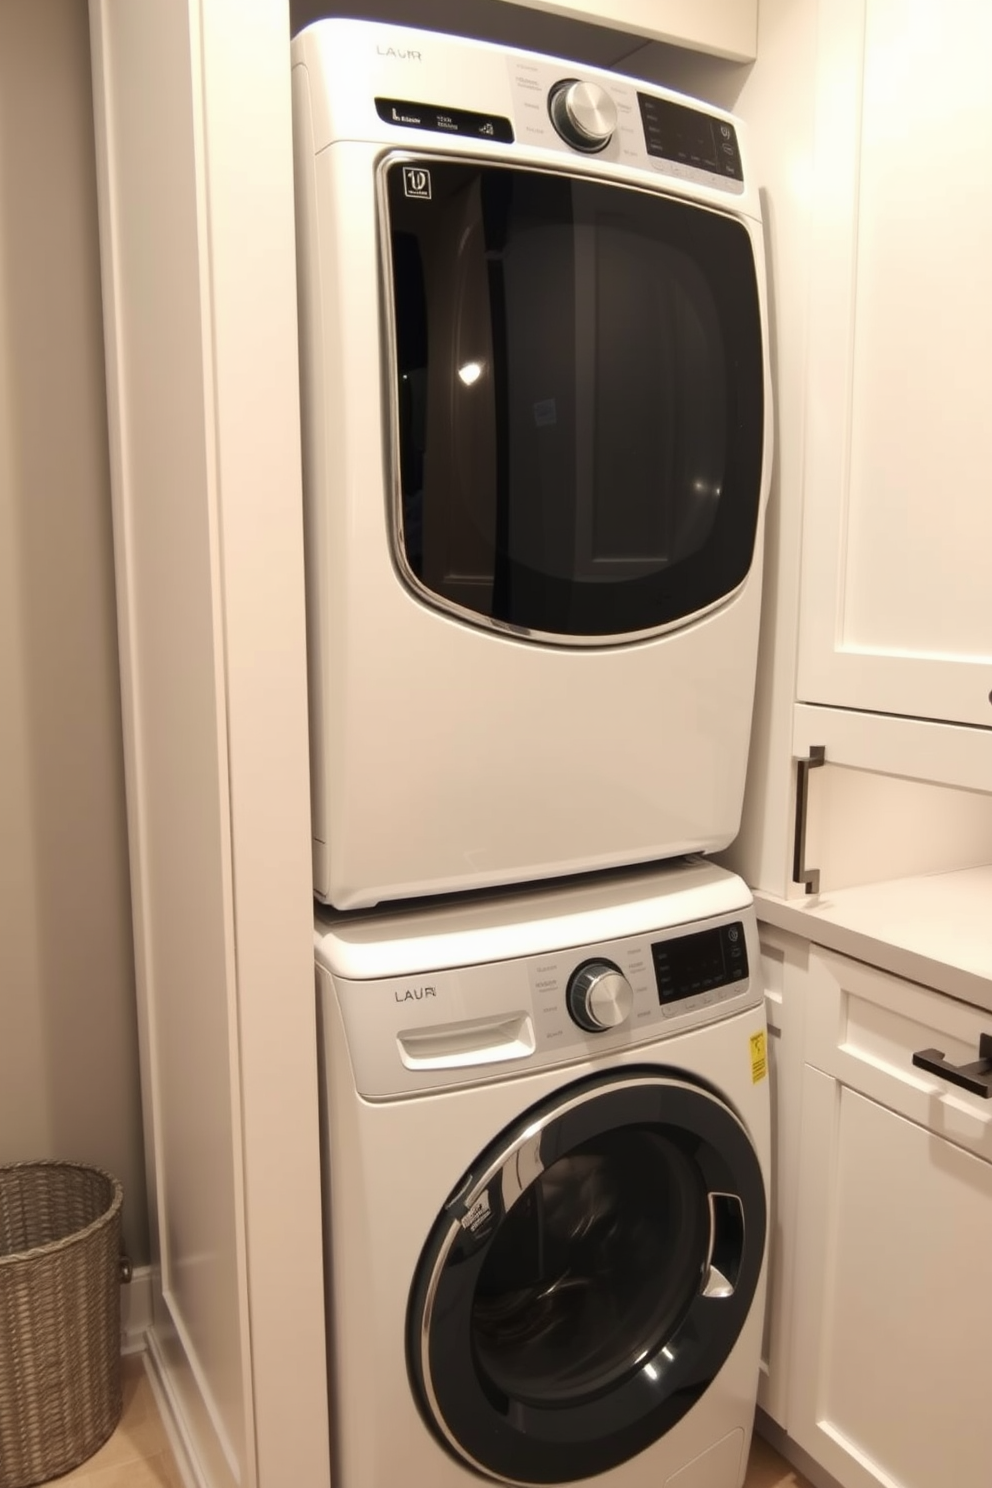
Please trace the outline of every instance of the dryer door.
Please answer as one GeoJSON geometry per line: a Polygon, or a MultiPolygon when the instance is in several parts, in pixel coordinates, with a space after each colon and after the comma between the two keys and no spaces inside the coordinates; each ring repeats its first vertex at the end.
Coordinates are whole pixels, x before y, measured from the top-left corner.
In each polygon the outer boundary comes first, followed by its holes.
{"type": "Polygon", "coordinates": [[[387,267],[392,289],[393,537],[397,567],[417,597],[466,621],[529,639],[564,645],[618,644],[683,625],[733,594],[750,570],[756,538],[763,470],[764,396],[761,302],[752,241],[741,219],[651,191],[543,171],[432,157],[388,160],[382,166],[387,267]]]}
{"type": "Polygon", "coordinates": [[[759,1161],[742,1123],[720,1099],[674,1074],[634,1069],[579,1082],[525,1115],[482,1155],[441,1214],[424,1249],[412,1289],[408,1319],[408,1360],[422,1414],[452,1452],[491,1477],[518,1483],[562,1482],[601,1473],[634,1455],[669,1430],[693,1406],[720,1370],[744,1325],[759,1280],[765,1243],[766,1203],[759,1161]]]}

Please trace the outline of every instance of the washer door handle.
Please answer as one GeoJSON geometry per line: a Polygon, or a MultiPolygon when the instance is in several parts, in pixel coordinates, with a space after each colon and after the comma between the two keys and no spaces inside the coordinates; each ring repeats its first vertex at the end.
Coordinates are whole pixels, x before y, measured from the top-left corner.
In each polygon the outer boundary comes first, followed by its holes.
{"type": "Polygon", "coordinates": [[[735,1292],[743,1258],[745,1226],[743,1205],[739,1195],[712,1191],[708,1195],[710,1218],[710,1237],[706,1263],[703,1270],[703,1279],[700,1291],[703,1296],[718,1299],[731,1297],[735,1292]]]}

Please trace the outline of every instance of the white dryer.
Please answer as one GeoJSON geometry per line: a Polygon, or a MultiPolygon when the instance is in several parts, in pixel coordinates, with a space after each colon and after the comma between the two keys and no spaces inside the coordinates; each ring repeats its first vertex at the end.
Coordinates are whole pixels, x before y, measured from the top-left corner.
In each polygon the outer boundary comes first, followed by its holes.
{"type": "Polygon", "coordinates": [[[325,911],[315,925],[324,1115],[332,1429],[338,1481],[350,1488],[402,1484],[465,1488],[478,1479],[534,1485],[592,1478],[610,1488],[737,1488],[744,1476],[753,1418],[763,1316],[769,1153],[769,1106],[759,949],[749,891],[739,879],[701,859],[543,888],[348,917],[325,911]]]}
{"type": "Polygon", "coordinates": [[[538,55],[371,22],[323,19],[293,41],[314,863],[316,897],[340,909],[656,860],[726,847],[739,828],[752,707],[759,618],[763,518],[772,454],[764,263],[759,197],[743,126],[728,114],[626,77],[538,55]]]}

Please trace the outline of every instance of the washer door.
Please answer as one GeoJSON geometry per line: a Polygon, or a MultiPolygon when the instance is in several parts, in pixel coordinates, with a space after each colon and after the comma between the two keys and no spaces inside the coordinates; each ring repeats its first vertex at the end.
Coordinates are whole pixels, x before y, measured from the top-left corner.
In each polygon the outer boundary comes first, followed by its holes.
{"type": "Polygon", "coordinates": [[[684,1416],[719,1372],[746,1321],[760,1275],[766,1231],[766,1202],[758,1157],[740,1121],[719,1098],[673,1073],[633,1070],[578,1082],[526,1114],[481,1156],[440,1215],[424,1249],[413,1284],[408,1317],[408,1360],[418,1402],[428,1422],[452,1452],[491,1477],[518,1483],[563,1482],[606,1471],[648,1446],[684,1416]]]}

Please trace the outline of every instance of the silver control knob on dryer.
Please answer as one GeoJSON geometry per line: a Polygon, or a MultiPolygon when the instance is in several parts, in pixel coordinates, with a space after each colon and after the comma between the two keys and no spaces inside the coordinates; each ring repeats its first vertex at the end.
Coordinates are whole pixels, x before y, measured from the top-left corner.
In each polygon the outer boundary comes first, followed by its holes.
{"type": "Polygon", "coordinates": [[[619,1026],[625,1022],[632,1008],[633,996],[630,984],[618,968],[608,961],[592,960],[579,967],[569,981],[567,992],[567,1004],[570,1015],[579,1026],[590,1032],[605,1031],[619,1026]]]}
{"type": "Polygon", "coordinates": [[[558,134],[568,143],[585,152],[596,152],[606,147],[616,130],[618,119],[617,108],[607,92],[597,84],[567,78],[555,84],[550,93],[548,106],[551,119],[558,134]]]}

